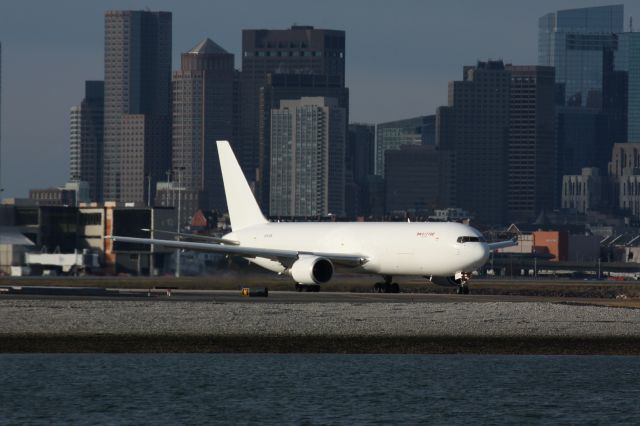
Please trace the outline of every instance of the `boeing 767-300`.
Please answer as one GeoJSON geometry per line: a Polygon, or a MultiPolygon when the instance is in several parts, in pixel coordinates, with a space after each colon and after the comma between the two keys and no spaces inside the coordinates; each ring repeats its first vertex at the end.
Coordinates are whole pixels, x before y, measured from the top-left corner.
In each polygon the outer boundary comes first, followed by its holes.
{"type": "Polygon", "coordinates": [[[479,231],[470,226],[455,222],[269,222],[262,213],[228,142],[219,140],[217,144],[232,231],[213,242],[197,242],[112,236],[113,241],[159,245],[181,249],[213,252],[242,257],[270,271],[291,276],[297,290],[318,291],[321,285],[330,281],[337,267],[354,272],[382,275],[384,282],[375,284],[375,291],[398,292],[399,286],[391,281],[394,276],[423,276],[437,284],[458,286],[458,293],[468,294],[469,290],[467,284],[472,272],[486,263],[492,250],[515,245],[514,241],[487,243],[479,231]]]}

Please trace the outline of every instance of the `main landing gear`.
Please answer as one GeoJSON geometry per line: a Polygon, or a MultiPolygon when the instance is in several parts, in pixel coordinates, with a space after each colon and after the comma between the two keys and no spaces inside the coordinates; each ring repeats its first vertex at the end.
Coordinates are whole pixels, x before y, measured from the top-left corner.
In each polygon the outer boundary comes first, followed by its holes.
{"type": "Polygon", "coordinates": [[[295,286],[295,290],[298,292],[319,292],[320,290],[320,285],[316,285],[300,284],[296,283],[295,286]]]}
{"type": "Polygon", "coordinates": [[[386,275],[384,277],[384,282],[379,282],[375,284],[373,289],[374,293],[399,293],[400,289],[398,283],[392,282],[392,276],[386,275]]]}

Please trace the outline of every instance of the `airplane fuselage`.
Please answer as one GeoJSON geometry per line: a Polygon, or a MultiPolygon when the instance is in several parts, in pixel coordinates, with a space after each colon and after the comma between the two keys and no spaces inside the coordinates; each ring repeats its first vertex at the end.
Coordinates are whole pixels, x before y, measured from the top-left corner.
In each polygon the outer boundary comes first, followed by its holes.
{"type": "MultiPolygon", "coordinates": [[[[362,266],[351,270],[361,272],[385,275],[451,276],[460,272],[470,272],[485,264],[489,256],[489,249],[480,232],[469,226],[460,223],[422,222],[314,222],[273,222],[252,226],[229,233],[224,238],[237,241],[243,246],[247,246],[274,249],[295,250],[301,252],[320,252],[340,254],[359,254],[368,259],[362,266]],[[475,241],[462,242],[459,237],[473,237],[475,241]]],[[[286,267],[274,260],[257,257],[248,260],[269,270],[280,273],[285,272],[286,267]]]]}

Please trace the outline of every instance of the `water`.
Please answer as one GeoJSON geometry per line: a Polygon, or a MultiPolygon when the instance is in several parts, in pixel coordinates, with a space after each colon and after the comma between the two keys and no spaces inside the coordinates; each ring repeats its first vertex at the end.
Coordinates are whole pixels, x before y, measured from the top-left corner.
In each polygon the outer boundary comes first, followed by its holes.
{"type": "Polygon", "coordinates": [[[36,354],[32,355],[0,355],[0,424],[47,424],[51,423],[96,424],[368,424],[549,424],[637,424],[640,418],[640,387],[638,380],[640,357],[574,356],[365,355],[183,354],[79,354],[36,354]]]}

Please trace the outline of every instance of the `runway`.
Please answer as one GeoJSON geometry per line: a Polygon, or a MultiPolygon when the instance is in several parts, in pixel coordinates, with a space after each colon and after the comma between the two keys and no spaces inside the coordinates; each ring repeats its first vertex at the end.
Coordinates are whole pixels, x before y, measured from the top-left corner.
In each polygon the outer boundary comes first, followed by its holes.
{"type": "Polygon", "coordinates": [[[532,303],[536,302],[610,305],[611,299],[578,298],[535,296],[501,295],[473,295],[414,293],[387,294],[355,292],[325,292],[311,293],[287,291],[270,291],[267,297],[242,296],[241,290],[186,290],[167,288],[143,289],[131,289],[87,287],[42,287],[34,286],[18,287],[2,286],[0,290],[0,298],[31,299],[92,300],[136,300],[178,302],[248,303],[285,304],[309,304],[343,303],[350,304],[388,303],[402,304],[423,303],[491,303],[496,302],[519,303],[532,303]]]}

